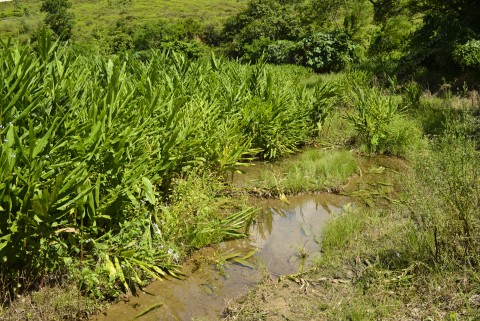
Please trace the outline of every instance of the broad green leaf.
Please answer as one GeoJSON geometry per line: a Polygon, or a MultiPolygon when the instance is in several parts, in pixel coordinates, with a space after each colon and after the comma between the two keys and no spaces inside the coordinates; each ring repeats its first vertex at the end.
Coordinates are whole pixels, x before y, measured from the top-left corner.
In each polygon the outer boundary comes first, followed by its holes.
{"type": "Polygon", "coordinates": [[[0,238],[0,253],[2,249],[6,247],[11,240],[11,234],[8,234],[0,238]]]}
{"type": "Polygon", "coordinates": [[[109,254],[105,254],[105,269],[109,274],[110,281],[111,280],[115,280],[117,273],[116,269],[109,256],[107,255],[109,254]]]}
{"type": "Polygon", "coordinates": [[[57,120],[54,120],[54,121],[47,132],[41,139],[36,141],[36,144],[32,152],[32,158],[35,158],[38,154],[42,153],[45,148],[46,147],[54,129],[56,126],[56,124],[57,120]]]}
{"type": "Polygon", "coordinates": [[[142,180],[144,188],[145,195],[147,200],[150,204],[155,205],[156,202],[154,190],[153,186],[151,182],[148,178],[144,177],[142,177],[142,180]]]}
{"type": "Polygon", "coordinates": [[[133,320],[135,320],[145,315],[150,312],[163,306],[165,304],[161,303],[156,303],[148,307],[142,311],[133,318],[133,320]]]}

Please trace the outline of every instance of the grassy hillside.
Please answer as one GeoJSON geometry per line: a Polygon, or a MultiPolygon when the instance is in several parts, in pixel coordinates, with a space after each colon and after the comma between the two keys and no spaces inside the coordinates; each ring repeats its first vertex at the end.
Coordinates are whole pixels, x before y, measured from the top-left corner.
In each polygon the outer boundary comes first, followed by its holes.
{"type": "MultiPolygon", "coordinates": [[[[72,10],[75,15],[76,24],[74,30],[74,37],[79,40],[87,40],[92,38],[92,33],[103,32],[120,20],[126,20],[134,26],[161,20],[176,21],[189,18],[193,18],[203,24],[216,24],[240,11],[246,4],[246,0],[200,0],[196,1],[190,0],[72,0],[72,10]]],[[[44,17],[40,10],[41,0],[20,0],[8,2],[0,3],[0,34],[5,35],[24,35],[40,26],[44,17]]]]}

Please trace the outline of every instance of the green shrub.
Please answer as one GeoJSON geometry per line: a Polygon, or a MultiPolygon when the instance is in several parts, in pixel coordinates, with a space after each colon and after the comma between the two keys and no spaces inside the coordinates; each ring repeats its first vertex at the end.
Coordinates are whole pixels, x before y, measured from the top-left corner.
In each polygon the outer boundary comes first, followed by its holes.
{"type": "Polygon", "coordinates": [[[379,143],[376,150],[380,153],[401,156],[405,156],[409,153],[417,150],[422,138],[422,132],[417,122],[408,118],[404,115],[396,115],[390,122],[385,129],[385,136],[379,143]]]}
{"type": "Polygon", "coordinates": [[[241,61],[249,63],[254,63],[258,62],[261,58],[267,61],[269,61],[268,57],[264,57],[265,50],[269,47],[272,42],[269,37],[261,37],[261,38],[253,40],[251,44],[245,44],[242,49],[243,55],[242,53],[241,61]]]}
{"type": "Polygon", "coordinates": [[[308,126],[306,115],[300,110],[295,111],[287,107],[288,101],[277,104],[260,100],[254,100],[244,107],[242,123],[244,124],[246,136],[251,138],[253,146],[262,149],[264,158],[273,159],[285,155],[293,153],[301,142],[305,142],[312,131],[308,126]]]}
{"type": "Polygon", "coordinates": [[[354,108],[354,112],[348,112],[346,118],[355,128],[358,136],[360,145],[365,147],[368,152],[397,155],[406,155],[406,153],[420,143],[422,133],[417,123],[407,117],[397,98],[389,95],[376,88],[370,88],[353,84],[352,95],[350,103],[354,108]]]}
{"type": "Polygon", "coordinates": [[[268,62],[276,64],[292,64],[296,63],[295,55],[296,49],[296,43],[292,41],[286,40],[278,40],[268,45],[265,50],[265,58],[268,62]]]}
{"type": "Polygon", "coordinates": [[[346,33],[336,31],[323,33],[316,33],[305,38],[300,41],[297,48],[298,53],[302,58],[302,64],[311,68],[317,72],[323,72],[338,71],[342,70],[349,65],[354,62],[355,58],[354,54],[355,46],[346,33]]]}
{"type": "Polygon", "coordinates": [[[464,69],[469,69],[480,70],[480,40],[470,40],[462,45],[457,45],[453,53],[454,60],[464,69]]]}
{"type": "Polygon", "coordinates": [[[248,2],[248,6],[241,12],[235,16],[230,18],[225,22],[221,35],[221,43],[227,55],[232,58],[241,58],[245,61],[256,61],[271,43],[281,40],[295,41],[301,38],[306,32],[301,17],[298,13],[302,9],[303,1],[301,0],[290,1],[270,0],[266,1],[260,0],[253,0],[248,2]]]}
{"type": "Polygon", "coordinates": [[[192,59],[196,59],[206,54],[206,47],[197,41],[191,40],[193,41],[184,41],[175,40],[169,41],[161,42],[158,49],[177,52],[185,54],[188,58],[192,59]]]}
{"type": "MultiPolygon", "coordinates": [[[[368,48],[369,60],[365,63],[370,64],[370,68],[374,70],[376,74],[382,75],[380,74],[392,75],[400,67],[399,64],[400,59],[408,52],[408,39],[415,30],[417,26],[417,23],[412,21],[411,17],[407,14],[390,15],[394,12],[390,12],[383,22],[382,22],[377,30],[373,32],[373,36],[368,48]]],[[[393,3],[391,5],[398,5],[398,1],[397,4],[393,3]]],[[[377,7],[381,7],[380,3],[377,7]]],[[[388,8],[388,4],[384,6],[388,8]]]]}
{"type": "Polygon", "coordinates": [[[74,14],[68,10],[72,5],[70,1],[66,0],[43,0],[40,10],[42,12],[46,12],[46,15],[44,19],[45,24],[59,37],[63,40],[67,40],[70,39],[75,21],[74,18],[74,14]]]}
{"type": "Polygon", "coordinates": [[[422,94],[422,89],[420,85],[416,82],[412,81],[405,84],[402,89],[402,103],[405,109],[415,109],[420,107],[420,101],[422,94]]]}

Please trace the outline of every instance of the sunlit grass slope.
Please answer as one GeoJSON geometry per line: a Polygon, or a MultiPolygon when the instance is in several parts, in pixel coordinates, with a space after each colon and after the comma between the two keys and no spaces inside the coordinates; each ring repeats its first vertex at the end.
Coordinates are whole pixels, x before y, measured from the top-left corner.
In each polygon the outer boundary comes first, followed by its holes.
{"type": "MultiPolygon", "coordinates": [[[[159,20],[165,20],[176,21],[188,18],[194,18],[204,24],[217,23],[236,13],[247,4],[245,0],[122,0],[72,0],[72,10],[75,15],[76,24],[74,34],[77,38],[88,39],[94,31],[101,31],[107,29],[116,23],[116,21],[124,19],[135,25],[141,25],[148,22],[155,22],[159,20]]],[[[14,2],[0,3],[0,35],[16,35],[37,27],[42,23],[43,15],[40,10],[41,0],[19,0],[16,6],[14,2]]]]}

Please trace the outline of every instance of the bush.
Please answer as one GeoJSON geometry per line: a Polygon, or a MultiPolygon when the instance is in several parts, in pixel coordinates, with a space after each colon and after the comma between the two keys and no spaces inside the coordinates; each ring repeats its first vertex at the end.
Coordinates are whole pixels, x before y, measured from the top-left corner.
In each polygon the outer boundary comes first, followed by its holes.
{"type": "Polygon", "coordinates": [[[159,48],[163,50],[179,52],[185,54],[188,58],[195,59],[199,58],[206,53],[206,48],[200,43],[196,41],[184,41],[175,40],[171,41],[162,42],[159,48]]]}
{"type": "Polygon", "coordinates": [[[415,109],[420,107],[421,103],[422,89],[419,84],[413,81],[412,81],[405,84],[402,89],[402,102],[403,106],[407,109],[415,109]]]}
{"type": "Polygon", "coordinates": [[[312,68],[315,72],[323,72],[340,71],[355,61],[354,50],[355,52],[355,45],[345,33],[337,31],[314,34],[303,39],[299,43],[297,49],[301,58],[302,65],[312,68]]]}
{"type": "Polygon", "coordinates": [[[251,55],[243,60],[250,61],[252,52],[257,52],[256,56],[259,57],[269,44],[264,42],[265,46],[258,49],[260,43],[254,44],[260,39],[270,39],[270,42],[281,40],[295,41],[301,38],[306,32],[301,17],[298,13],[301,9],[303,0],[284,1],[276,0],[253,0],[248,3],[247,8],[235,16],[228,19],[224,25],[221,35],[221,41],[228,56],[232,58],[241,58],[246,54],[251,55]]]}
{"type": "Polygon", "coordinates": [[[410,151],[415,151],[417,146],[420,142],[422,137],[422,132],[417,122],[409,119],[404,115],[395,115],[385,130],[384,138],[379,141],[377,148],[378,153],[384,153],[399,156],[406,156],[410,151]]]}
{"type": "Polygon", "coordinates": [[[40,10],[42,12],[46,12],[46,15],[44,21],[47,26],[58,36],[62,38],[62,40],[67,40],[71,37],[74,24],[74,14],[68,11],[69,8],[71,8],[71,3],[67,0],[43,0],[40,10]]]}
{"type": "MultiPolygon", "coordinates": [[[[263,55],[265,51],[272,42],[269,37],[261,37],[263,38],[256,39],[250,44],[245,44],[242,49],[243,53],[241,59],[243,62],[247,62],[254,63],[258,62],[263,55]]],[[[268,61],[268,57],[264,57],[265,60],[268,61]]]]}
{"type": "Polygon", "coordinates": [[[470,40],[462,45],[458,45],[455,49],[453,53],[454,60],[464,69],[469,69],[480,70],[480,40],[470,40]]]}
{"type": "Polygon", "coordinates": [[[307,126],[307,120],[301,109],[293,110],[288,107],[288,100],[278,104],[271,102],[255,99],[245,106],[243,112],[244,116],[243,121],[246,136],[251,138],[254,146],[263,149],[263,157],[267,158],[277,158],[283,155],[289,154],[295,151],[298,145],[306,140],[311,132],[307,126]]]}
{"type": "Polygon", "coordinates": [[[296,47],[296,43],[292,41],[286,40],[278,40],[268,45],[265,51],[265,56],[268,62],[276,64],[292,64],[296,63],[295,56],[296,47]]]}

